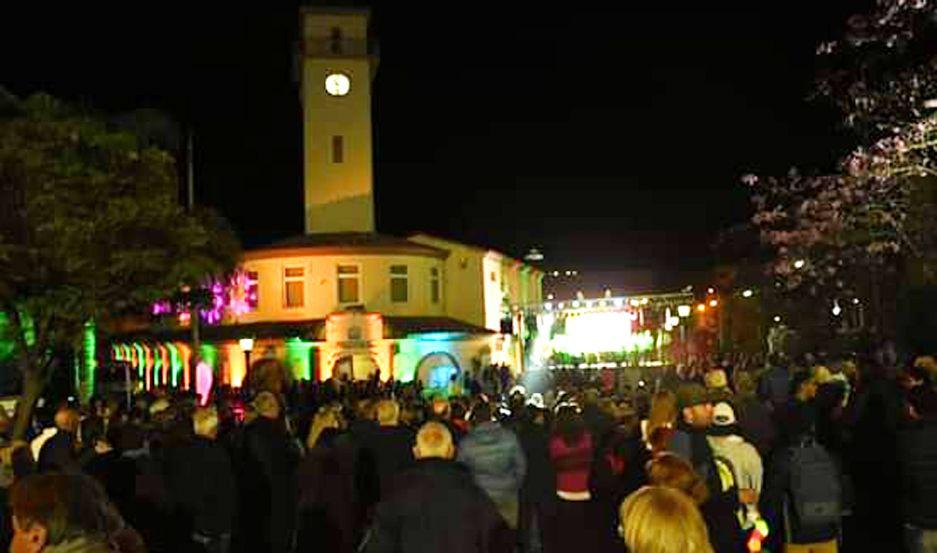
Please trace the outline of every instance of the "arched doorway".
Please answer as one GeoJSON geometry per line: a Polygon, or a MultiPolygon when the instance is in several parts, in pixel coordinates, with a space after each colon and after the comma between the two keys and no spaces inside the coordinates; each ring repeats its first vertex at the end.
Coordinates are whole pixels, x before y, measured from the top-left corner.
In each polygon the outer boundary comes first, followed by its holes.
{"type": "Polygon", "coordinates": [[[360,352],[342,354],[335,359],[332,366],[332,377],[339,378],[347,374],[349,379],[358,380],[369,379],[376,373],[380,372],[378,364],[369,352],[360,352]]]}
{"type": "Polygon", "coordinates": [[[451,354],[444,352],[434,352],[423,357],[417,365],[416,374],[417,378],[422,382],[425,389],[447,390],[453,376],[457,377],[461,375],[461,369],[458,362],[451,354]]]}

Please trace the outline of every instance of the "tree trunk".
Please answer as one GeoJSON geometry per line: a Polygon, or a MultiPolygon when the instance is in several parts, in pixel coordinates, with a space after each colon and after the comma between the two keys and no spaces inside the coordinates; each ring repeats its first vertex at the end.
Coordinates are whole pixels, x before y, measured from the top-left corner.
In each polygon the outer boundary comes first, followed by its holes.
{"type": "Polygon", "coordinates": [[[15,441],[25,439],[32,417],[35,406],[45,387],[45,379],[34,368],[24,370],[22,392],[16,406],[12,437],[15,441]]]}

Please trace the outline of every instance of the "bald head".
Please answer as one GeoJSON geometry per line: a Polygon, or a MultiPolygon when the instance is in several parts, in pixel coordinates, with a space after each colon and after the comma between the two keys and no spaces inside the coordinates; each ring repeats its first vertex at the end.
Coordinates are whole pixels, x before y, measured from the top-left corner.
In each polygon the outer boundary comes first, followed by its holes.
{"type": "Polygon", "coordinates": [[[69,408],[61,408],[56,413],[54,419],[55,426],[60,430],[74,434],[77,432],[80,420],[78,412],[76,410],[69,408]]]}
{"type": "Polygon", "coordinates": [[[452,459],[455,455],[455,449],[451,434],[444,424],[436,422],[428,422],[421,427],[416,436],[416,441],[413,451],[415,459],[432,458],[452,459]]]}

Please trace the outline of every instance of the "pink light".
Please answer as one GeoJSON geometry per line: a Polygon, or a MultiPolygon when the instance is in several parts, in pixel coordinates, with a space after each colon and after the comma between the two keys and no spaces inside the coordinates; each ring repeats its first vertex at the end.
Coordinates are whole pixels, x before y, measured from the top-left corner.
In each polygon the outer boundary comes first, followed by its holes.
{"type": "Polygon", "coordinates": [[[200,361],[196,368],[196,392],[199,397],[199,404],[203,406],[207,404],[212,386],[213,382],[213,376],[211,367],[203,361],[200,361]]]}

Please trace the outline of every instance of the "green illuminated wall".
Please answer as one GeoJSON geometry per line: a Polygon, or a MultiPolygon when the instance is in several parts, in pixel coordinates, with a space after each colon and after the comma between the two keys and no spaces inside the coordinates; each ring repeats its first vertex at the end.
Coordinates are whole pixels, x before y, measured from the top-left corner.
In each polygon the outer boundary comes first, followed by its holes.
{"type": "Polygon", "coordinates": [[[286,363],[295,379],[306,380],[311,380],[314,372],[313,361],[313,353],[314,343],[295,338],[291,338],[285,341],[286,349],[286,363]]]}

